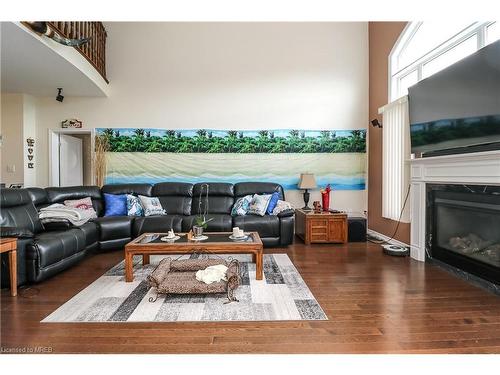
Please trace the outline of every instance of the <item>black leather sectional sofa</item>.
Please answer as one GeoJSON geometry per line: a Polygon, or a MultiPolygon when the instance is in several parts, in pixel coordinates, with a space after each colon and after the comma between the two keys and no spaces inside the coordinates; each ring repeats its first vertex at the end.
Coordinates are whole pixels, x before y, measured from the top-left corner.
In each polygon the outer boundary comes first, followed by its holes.
{"type": "MultiPolygon", "coordinates": [[[[171,229],[177,232],[185,232],[190,230],[197,215],[202,184],[164,182],[152,185],[148,184],[125,184],[105,185],[101,189],[95,186],[58,187],[18,189],[1,189],[0,206],[0,226],[6,236],[11,229],[18,237],[18,285],[39,282],[60,272],[75,264],[91,251],[120,249],[133,238],[145,232],[165,232],[171,229]],[[57,224],[43,225],[38,218],[37,209],[66,200],[84,198],[89,196],[99,217],[79,227],[57,224]],[[102,193],[158,196],[168,215],[143,217],[115,216],[103,217],[104,204],[102,193]]],[[[278,192],[284,200],[284,192],[280,185],[272,183],[246,182],[237,184],[219,183],[209,183],[208,216],[214,219],[208,223],[207,231],[231,231],[233,226],[237,226],[247,231],[258,231],[265,246],[284,246],[292,243],[294,230],[294,211],[284,212],[278,216],[266,215],[262,217],[253,215],[232,217],[230,214],[235,200],[249,194],[261,194],[278,192]]],[[[6,257],[2,256],[2,285],[8,285],[8,266],[6,257]]]]}

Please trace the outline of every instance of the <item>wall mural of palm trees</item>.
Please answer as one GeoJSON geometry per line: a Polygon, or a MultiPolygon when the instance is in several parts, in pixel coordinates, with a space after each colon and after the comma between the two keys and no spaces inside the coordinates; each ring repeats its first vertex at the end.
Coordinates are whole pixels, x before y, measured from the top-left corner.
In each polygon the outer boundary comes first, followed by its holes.
{"type": "Polygon", "coordinates": [[[271,181],[280,183],[287,189],[296,189],[299,174],[303,172],[315,173],[319,185],[331,184],[336,190],[365,190],[366,160],[366,130],[262,130],[258,131],[193,129],[175,130],[144,128],[99,128],[96,136],[106,138],[108,146],[106,183],[114,183],[176,181],[196,182],[201,181],[226,182],[253,181],[271,181]]]}

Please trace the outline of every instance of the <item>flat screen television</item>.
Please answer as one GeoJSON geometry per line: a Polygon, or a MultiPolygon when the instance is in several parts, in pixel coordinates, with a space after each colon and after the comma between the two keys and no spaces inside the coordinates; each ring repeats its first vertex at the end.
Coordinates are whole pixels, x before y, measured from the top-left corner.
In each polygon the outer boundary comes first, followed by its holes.
{"type": "Polygon", "coordinates": [[[417,157],[421,156],[425,157],[459,153],[478,152],[500,149],[500,41],[497,41],[409,88],[409,108],[411,145],[412,151],[417,157]]]}

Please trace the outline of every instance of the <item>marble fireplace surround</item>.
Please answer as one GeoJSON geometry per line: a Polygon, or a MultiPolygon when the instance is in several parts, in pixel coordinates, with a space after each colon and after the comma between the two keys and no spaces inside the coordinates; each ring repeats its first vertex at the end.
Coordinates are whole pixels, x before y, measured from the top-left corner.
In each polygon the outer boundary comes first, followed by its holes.
{"type": "Polygon", "coordinates": [[[426,221],[426,183],[441,184],[500,185],[500,150],[474,153],[440,156],[425,158],[412,159],[408,161],[410,168],[410,181],[411,185],[410,196],[410,217],[411,223],[410,254],[413,259],[420,261],[425,261],[426,221]]]}

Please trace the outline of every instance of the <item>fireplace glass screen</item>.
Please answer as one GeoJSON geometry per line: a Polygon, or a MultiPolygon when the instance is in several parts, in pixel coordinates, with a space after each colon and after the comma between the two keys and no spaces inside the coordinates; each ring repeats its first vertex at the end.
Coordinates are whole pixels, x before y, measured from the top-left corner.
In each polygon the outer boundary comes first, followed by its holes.
{"type": "Polygon", "coordinates": [[[465,276],[470,275],[478,276],[482,280],[500,285],[500,186],[446,184],[427,184],[427,221],[426,225],[427,241],[427,255],[431,258],[447,264],[460,271],[465,271],[465,276]]]}
{"type": "Polygon", "coordinates": [[[437,207],[436,218],[436,242],[439,247],[474,259],[478,261],[492,265],[496,267],[500,267],[500,214],[499,207],[486,203],[468,202],[437,198],[435,202],[437,207]]]}

